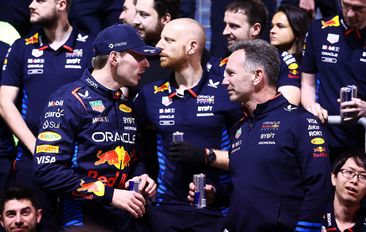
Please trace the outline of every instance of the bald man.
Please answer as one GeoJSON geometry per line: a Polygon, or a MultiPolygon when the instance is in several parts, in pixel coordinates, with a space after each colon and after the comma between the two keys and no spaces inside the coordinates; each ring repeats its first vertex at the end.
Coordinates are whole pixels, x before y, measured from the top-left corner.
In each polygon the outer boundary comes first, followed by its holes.
{"type": "Polygon", "coordinates": [[[164,80],[145,85],[135,101],[137,109],[137,117],[141,127],[154,126],[157,132],[157,153],[159,165],[158,192],[156,200],[149,210],[153,231],[218,231],[222,226],[226,206],[224,202],[219,202],[212,199],[207,199],[208,207],[196,208],[187,201],[188,187],[193,178],[193,174],[204,173],[207,179],[215,186],[228,175],[225,172],[215,168],[210,165],[214,156],[213,149],[225,150],[231,146],[227,136],[227,129],[241,117],[240,107],[234,103],[230,102],[227,92],[221,85],[222,76],[209,75],[207,71],[202,69],[201,58],[205,44],[205,35],[202,26],[196,21],[186,18],[180,18],[167,23],[162,32],[160,41],[157,43],[157,47],[161,48],[160,61],[161,66],[172,70],[171,76],[164,80]],[[184,133],[184,142],[177,142],[173,140],[172,134],[177,131],[184,133]]]}

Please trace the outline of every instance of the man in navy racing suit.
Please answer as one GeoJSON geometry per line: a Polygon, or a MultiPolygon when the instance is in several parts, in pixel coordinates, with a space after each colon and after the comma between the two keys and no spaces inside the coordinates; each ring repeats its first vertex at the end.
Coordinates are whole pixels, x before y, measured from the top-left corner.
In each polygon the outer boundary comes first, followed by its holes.
{"type": "Polygon", "coordinates": [[[161,50],[146,45],[132,26],[116,24],[100,32],[94,43],[96,54],[92,62],[94,69],[91,73],[86,69],[80,80],[71,83],[60,88],[50,98],[41,119],[40,130],[37,137],[34,164],[36,181],[44,188],[62,195],[71,196],[71,198],[83,200],[81,206],[84,224],[95,224],[99,227],[117,231],[135,231],[127,212],[136,218],[141,217],[145,211],[145,200],[142,193],[152,196],[155,192],[156,186],[153,180],[149,178],[138,164],[138,158],[135,151],[135,140],[136,128],[134,112],[129,103],[122,94],[120,87],[137,85],[141,75],[149,65],[144,55],[157,55],[161,50]],[[133,175],[138,175],[140,193],[123,190],[128,185],[127,180],[133,175]]]}

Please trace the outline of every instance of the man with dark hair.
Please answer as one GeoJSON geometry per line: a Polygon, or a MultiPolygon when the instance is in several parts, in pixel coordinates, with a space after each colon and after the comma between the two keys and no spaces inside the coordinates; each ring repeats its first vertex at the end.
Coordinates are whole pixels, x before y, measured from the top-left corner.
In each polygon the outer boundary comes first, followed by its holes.
{"type": "Polygon", "coordinates": [[[135,231],[134,222],[130,216],[137,218],[142,217],[145,212],[145,200],[142,194],[151,197],[155,194],[156,185],[153,180],[146,175],[136,152],[136,129],[135,111],[120,89],[126,86],[136,86],[142,74],[149,64],[145,56],[160,54],[160,49],[146,45],[133,27],[121,24],[116,24],[101,31],[94,42],[94,49],[97,55],[91,60],[94,68],[91,73],[87,68],[79,80],[65,85],[58,89],[50,98],[44,110],[41,125],[51,118],[58,127],[50,128],[40,128],[36,143],[34,167],[36,181],[47,190],[71,199],[74,204],[81,212],[81,218],[80,222],[86,225],[95,225],[102,228],[114,231],[135,231]],[[140,181],[137,192],[126,190],[131,177],[136,181],[140,181]]]}
{"type": "Polygon", "coordinates": [[[350,150],[337,157],[333,165],[333,169],[331,175],[332,184],[335,188],[335,192],[333,196],[330,200],[324,217],[323,223],[324,231],[366,231],[366,226],[365,222],[366,216],[366,211],[362,206],[362,202],[365,198],[366,194],[366,156],[363,150],[350,150]]]}
{"type": "Polygon", "coordinates": [[[177,18],[179,11],[179,7],[180,1],[174,0],[137,0],[136,6],[137,14],[134,20],[135,27],[140,33],[145,42],[150,45],[155,46],[158,41],[159,41],[161,32],[163,29],[165,24],[174,19],[177,18]]]}
{"type": "MultiPolygon", "coordinates": [[[[68,10],[70,6],[70,0],[33,0],[29,6],[31,23],[43,27],[33,33],[14,42],[8,52],[4,63],[0,91],[0,104],[2,116],[19,140],[15,168],[15,183],[31,187],[40,200],[43,213],[42,221],[40,227],[49,227],[50,232],[56,230],[53,226],[57,215],[55,211],[57,202],[51,194],[47,194],[34,183],[34,177],[32,167],[32,162],[37,132],[39,125],[41,112],[44,106],[51,103],[47,102],[49,95],[60,86],[75,80],[79,78],[85,68],[89,65],[93,53],[91,44],[93,39],[88,35],[80,32],[68,22],[68,10]]],[[[45,129],[59,127],[53,120],[53,117],[47,117],[47,120],[40,126],[45,129]]]]}
{"type": "Polygon", "coordinates": [[[277,90],[277,81],[279,73],[280,63],[277,50],[273,46],[262,40],[249,40],[236,43],[232,48],[234,52],[230,56],[226,68],[223,83],[226,87],[231,101],[240,102],[247,111],[245,118],[231,129],[232,145],[229,155],[231,176],[233,183],[233,190],[231,194],[227,225],[228,231],[311,231],[309,230],[319,231],[321,227],[322,216],[326,205],[330,185],[329,180],[330,164],[329,164],[327,143],[322,135],[322,129],[319,121],[311,114],[303,109],[289,103],[277,90]]]}
{"type": "MultiPolygon", "coordinates": [[[[225,28],[222,32],[223,36],[225,36],[227,40],[227,52],[226,56],[230,56],[230,50],[234,43],[239,41],[256,39],[260,38],[265,26],[267,19],[267,11],[265,7],[261,1],[255,0],[236,0],[227,5],[224,17],[225,28]]],[[[212,57],[208,63],[208,68],[213,71],[223,76],[228,57],[224,58],[220,57],[212,57]]]]}
{"type": "Polygon", "coordinates": [[[137,0],[125,0],[123,6],[122,11],[119,17],[119,20],[124,23],[127,24],[134,26],[133,22],[137,12],[136,11],[136,6],[137,0]]]}
{"type": "Polygon", "coordinates": [[[40,209],[38,202],[35,196],[31,190],[27,188],[23,187],[12,187],[5,190],[2,194],[0,198],[0,223],[4,228],[6,232],[18,231],[31,232],[36,232],[37,224],[41,221],[42,215],[42,209],[40,209]]]}

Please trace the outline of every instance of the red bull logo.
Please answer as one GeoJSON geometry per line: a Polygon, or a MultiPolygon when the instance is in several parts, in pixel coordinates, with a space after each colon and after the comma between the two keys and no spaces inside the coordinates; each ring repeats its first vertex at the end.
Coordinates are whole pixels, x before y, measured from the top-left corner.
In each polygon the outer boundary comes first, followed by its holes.
{"type": "Polygon", "coordinates": [[[158,93],[159,92],[163,92],[167,90],[169,90],[169,82],[167,82],[162,85],[158,87],[159,86],[154,86],[154,94],[158,93]]]}
{"type": "Polygon", "coordinates": [[[321,21],[322,27],[322,29],[324,29],[328,27],[336,27],[340,26],[339,16],[336,16],[331,19],[325,22],[323,20],[321,21]]]}
{"type": "Polygon", "coordinates": [[[39,33],[38,33],[34,34],[34,35],[30,37],[25,39],[25,43],[26,45],[38,43],[39,41],[39,33]]]}
{"type": "Polygon", "coordinates": [[[127,151],[125,151],[123,146],[118,146],[113,150],[112,150],[102,153],[101,149],[97,152],[97,156],[98,160],[93,164],[98,165],[104,164],[113,165],[118,169],[122,170],[128,166],[131,159],[131,158],[127,151]]]}
{"type": "Polygon", "coordinates": [[[228,57],[225,58],[220,61],[219,67],[220,66],[221,67],[227,64],[228,60],[228,57]]]}
{"type": "Polygon", "coordinates": [[[325,148],[321,146],[317,146],[319,147],[314,148],[314,152],[319,152],[320,153],[325,152],[325,148]]]}
{"type": "Polygon", "coordinates": [[[98,196],[104,196],[105,192],[105,188],[104,184],[100,181],[85,183],[85,181],[81,179],[80,186],[77,190],[79,192],[83,192],[85,191],[89,193],[92,193],[98,196]]]}

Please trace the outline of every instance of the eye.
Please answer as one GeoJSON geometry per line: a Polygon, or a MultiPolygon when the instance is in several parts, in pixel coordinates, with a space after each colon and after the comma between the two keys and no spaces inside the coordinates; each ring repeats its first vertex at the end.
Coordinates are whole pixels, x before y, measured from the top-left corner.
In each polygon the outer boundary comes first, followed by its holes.
{"type": "Polygon", "coordinates": [[[366,174],[360,174],[358,175],[360,180],[365,181],[366,181],[366,174]]]}
{"type": "Polygon", "coordinates": [[[344,174],[346,174],[348,176],[353,176],[354,174],[354,172],[350,170],[344,170],[344,174]]]}
{"type": "Polygon", "coordinates": [[[6,213],[6,217],[11,218],[12,218],[16,216],[16,212],[14,211],[7,211],[6,213]]]}

